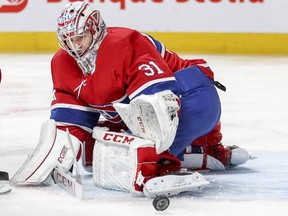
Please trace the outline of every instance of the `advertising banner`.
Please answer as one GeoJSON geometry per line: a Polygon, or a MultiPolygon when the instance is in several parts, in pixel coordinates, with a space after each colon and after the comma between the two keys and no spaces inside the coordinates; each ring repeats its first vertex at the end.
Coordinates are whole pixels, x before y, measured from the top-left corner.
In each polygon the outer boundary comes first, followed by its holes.
{"type": "MultiPolygon", "coordinates": [[[[137,29],[142,31],[163,32],[226,32],[259,33],[288,33],[288,24],[287,20],[288,0],[86,0],[96,8],[101,11],[103,17],[108,26],[123,26],[137,29]]],[[[56,20],[65,4],[74,0],[0,0],[0,32],[44,32],[55,31],[56,27],[56,20]]]]}

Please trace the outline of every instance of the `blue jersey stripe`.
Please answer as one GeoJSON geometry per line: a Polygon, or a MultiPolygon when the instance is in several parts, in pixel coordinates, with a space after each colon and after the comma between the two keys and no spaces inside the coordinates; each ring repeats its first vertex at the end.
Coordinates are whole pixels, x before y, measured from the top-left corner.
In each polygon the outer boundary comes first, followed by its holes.
{"type": "Polygon", "coordinates": [[[180,92],[177,84],[175,80],[172,81],[160,82],[152,85],[144,89],[140,92],[133,98],[135,98],[140,95],[142,94],[146,94],[147,95],[152,94],[163,91],[167,90],[171,90],[175,95],[179,96],[180,94],[180,92]]]}
{"type": "Polygon", "coordinates": [[[63,122],[68,124],[77,125],[84,127],[90,128],[92,130],[96,125],[99,119],[100,115],[100,114],[96,112],[92,112],[74,109],[68,108],[56,108],[52,110],[51,109],[51,114],[50,119],[54,119],[57,122],[63,122]]]}

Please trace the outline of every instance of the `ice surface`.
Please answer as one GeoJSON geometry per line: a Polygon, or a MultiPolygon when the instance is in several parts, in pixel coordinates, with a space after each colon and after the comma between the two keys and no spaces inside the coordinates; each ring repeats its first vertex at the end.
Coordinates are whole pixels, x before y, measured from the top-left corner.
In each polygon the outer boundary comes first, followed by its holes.
{"type": "MultiPolygon", "coordinates": [[[[222,216],[226,215],[241,216],[253,215],[266,216],[283,216],[288,214],[288,132],[287,128],[288,116],[287,112],[288,104],[288,57],[252,56],[242,56],[184,55],[182,57],[205,58],[216,73],[216,79],[223,83],[227,88],[227,92],[219,92],[223,104],[222,125],[224,138],[223,143],[227,145],[235,144],[247,149],[259,159],[249,161],[247,164],[225,172],[212,172],[202,173],[212,183],[200,192],[184,195],[178,198],[172,198],[170,206],[165,212],[157,212],[152,206],[152,200],[142,197],[134,198],[130,194],[95,188],[90,178],[84,179],[85,200],[79,200],[56,186],[48,187],[13,188],[10,194],[0,196],[0,216],[36,216],[60,215],[64,216],[81,215],[108,215],[138,216],[165,215],[222,216]]],[[[2,80],[0,87],[0,170],[8,171],[11,177],[26,159],[27,155],[32,153],[38,141],[41,124],[49,118],[49,108],[52,97],[52,86],[50,74],[50,60],[53,55],[15,55],[1,54],[0,59],[0,67],[2,71],[2,80]]]]}

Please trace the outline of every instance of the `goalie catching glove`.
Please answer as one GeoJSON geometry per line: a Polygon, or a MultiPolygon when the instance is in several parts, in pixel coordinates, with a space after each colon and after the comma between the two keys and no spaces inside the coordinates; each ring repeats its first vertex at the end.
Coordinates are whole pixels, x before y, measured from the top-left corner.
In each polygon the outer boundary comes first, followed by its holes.
{"type": "Polygon", "coordinates": [[[112,104],[134,136],[138,136],[142,138],[151,140],[155,142],[157,155],[167,150],[172,144],[174,140],[178,126],[179,121],[178,114],[179,107],[180,101],[178,97],[170,90],[166,90],[152,95],[141,95],[132,100],[129,104],[116,103],[112,104]]]}

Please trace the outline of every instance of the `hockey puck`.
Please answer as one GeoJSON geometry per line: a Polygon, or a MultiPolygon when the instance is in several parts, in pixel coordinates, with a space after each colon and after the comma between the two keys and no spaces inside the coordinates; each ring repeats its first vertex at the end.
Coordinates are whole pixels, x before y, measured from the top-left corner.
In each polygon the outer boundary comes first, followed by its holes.
{"type": "Polygon", "coordinates": [[[162,195],[155,197],[153,200],[153,207],[158,211],[162,211],[166,210],[169,206],[170,205],[170,201],[168,197],[164,195],[162,195]]]}

